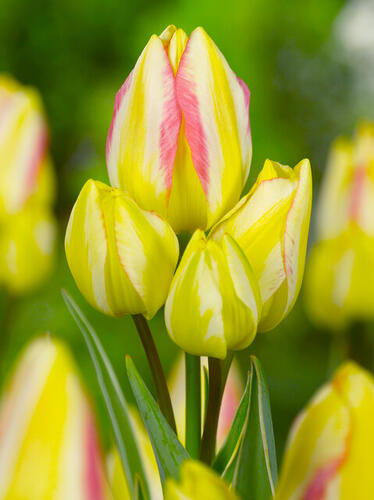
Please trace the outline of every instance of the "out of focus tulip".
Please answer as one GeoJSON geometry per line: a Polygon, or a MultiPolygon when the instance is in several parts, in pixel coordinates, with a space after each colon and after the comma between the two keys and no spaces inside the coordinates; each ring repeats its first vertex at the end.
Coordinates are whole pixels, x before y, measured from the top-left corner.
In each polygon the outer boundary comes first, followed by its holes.
{"type": "MultiPolygon", "coordinates": [[[[217,433],[217,447],[219,448],[223,443],[227,435],[230,428],[243,393],[243,383],[238,365],[234,359],[228,375],[221,404],[217,433]]],[[[183,444],[185,441],[185,421],[186,405],[185,396],[186,392],[185,367],[184,357],[182,355],[174,366],[168,379],[168,385],[175,415],[179,439],[183,444]]],[[[202,419],[207,395],[207,389],[206,384],[202,382],[201,392],[202,406],[202,419]]],[[[204,367],[208,368],[208,362],[207,358],[201,358],[201,380],[204,381],[204,367]]]]}
{"type": "Polygon", "coordinates": [[[68,351],[60,342],[45,337],[36,340],[29,345],[21,357],[7,386],[2,400],[0,412],[0,499],[50,500],[71,499],[103,500],[109,498],[93,414],[81,385],[74,363],[68,351]]]}
{"type": "Polygon", "coordinates": [[[176,344],[188,353],[224,359],[228,350],[244,349],[254,340],[261,311],[261,300],[256,278],[245,256],[235,241],[229,235],[224,235],[220,243],[206,238],[203,231],[197,230],[189,242],[171,285],[165,308],[165,321],[170,336],[176,344]]]}
{"type": "Polygon", "coordinates": [[[307,308],[313,321],[334,329],[342,329],[352,320],[372,319],[374,315],[374,142],[374,124],[363,123],[359,127],[353,143],[347,139],[338,139],[332,146],[316,212],[316,232],[317,242],[311,251],[308,263],[305,282],[305,295],[307,308]]]}
{"type": "Polygon", "coordinates": [[[71,214],[66,233],[65,245],[68,264],[80,291],[92,306],[109,315],[120,316],[127,314],[142,314],[148,319],[152,318],[165,301],[178,258],[178,241],[170,225],[155,213],[142,210],[126,193],[118,189],[109,187],[101,182],[90,180],[83,187],[71,214]]]}
{"type": "Polygon", "coordinates": [[[56,235],[56,223],[54,218],[48,210],[29,204],[18,213],[7,216],[0,228],[0,285],[4,285],[10,293],[17,295],[29,292],[41,283],[50,273],[54,260],[54,251],[56,235]]]}
{"type": "Polygon", "coordinates": [[[201,462],[190,460],[185,460],[180,467],[180,481],[178,482],[170,478],[166,480],[165,491],[165,500],[238,500],[237,496],[229,487],[228,483],[224,480],[215,472],[201,462]]]}
{"type": "Polygon", "coordinates": [[[189,38],[181,29],[170,26],[159,36],[152,35],[135,66],[116,96],[114,114],[107,141],[107,163],[110,181],[113,186],[127,190],[143,209],[154,210],[167,218],[175,231],[192,231],[197,228],[208,228],[237,203],[249,172],[252,148],[249,121],[249,92],[244,82],[235,75],[214,43],[202,28],[195,29],[189,38]]]}
{"type": "Polygon", "coordinates": [[[258,281],[263,305],[262,314],[259,326],[259,331],[265,331],[275,327],[290,311],[298,296],[303,276],[311,209],[312,185],[310,164],[308,160],[301,161],[293,169],[270,160],[266,160],[265,164],[250,192],[212,229],[211,237],[219,241],[227,232],[237,241],[248,259],[258,281]]]}
{"type": "Polygon", "coordinates": [[[374,380],[370,374],[353,363],[347,362],[335,374],[330,383],[321,388],[306,408],[297,419],[291,431],[274,500],[372,500],[374,496],[374,485],[372,469],[374,442],[373,416],[374,412],[374,380]]]}
{"type": "Polygon", "coordinates": [[[48,131],[43,109],[39,96],[35,90],[22,86],[9,77],[0,75],[0,220],[6,216],[20,211],[31,196],[37,204],[44,206],[50,202],[54,195],[54,178],[49,159],[47,155],[48,131]]]}

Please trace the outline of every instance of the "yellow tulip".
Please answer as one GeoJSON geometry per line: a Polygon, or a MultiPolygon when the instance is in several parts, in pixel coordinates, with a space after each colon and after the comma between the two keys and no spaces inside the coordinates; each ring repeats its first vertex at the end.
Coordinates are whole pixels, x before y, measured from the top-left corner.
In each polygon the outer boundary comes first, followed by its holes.
{"type": "Polygon", "coordinates": [[[51,271],[54,261],[54,251],[56,236],[56,221],[50,212],[46,209],[40,208],[29,203],[18,213],[7,216],[0,228],[0,285],[4,285],[11,293],[17,295],[29,292],[42,283],[51,271]]]}
{"type": "Polygon", "coordinates": [[[48,137],[48,129],[40,97],[35,90],[20,85],[9,77],[0,75],[0,220],[21,210],[30,196],[37,204],[45,206],[50,203],[54,195],[54,179],[50,161],[47,155],[48,137]]]}
{"type": "Polygon", "coordinates": [[[374,124],[362,123],[359,127],[354,141],[340,138],[332,146],[316,212],[316,232],[317,242],[311,251],[307,266],[305,282],[305,298],[308,311],[312,320],[333,329],[341,329],[354,320],[366,320],[374,318],[374,148],[374,124]]]}
{"type": "Polygon", "coordinates": [[[97,436],[93,414],[78,376],[76,367],[69,353],[61,343],[48,337],[44,337],[33,341],[20,357],[3,397],[0,410],[0,498],[4,500],[26,499],[30,500],[91,499],[106,500],[110,498],[104,472],[104,468],[97,436]]]}
{"type": "Polygon", "coordinates": [[[249,120],[249,91],[244,82],[235,75],[213,41],[202,28],[195,29],[189,38],[182,30],[170,25],[160,36],[153,35],[140,56],[134,68],[117,94],[114,107],[114,114],[107,140],[107,164],[111,185],[128,191],[141,208],[155,211],[165,217],[176,231],[192,231],[197,228],[208,228],[236,204],[239,198],[249,172],[252,150],[249,120]]]}
{"type": "Polygon", "coordinates": [[[318,242],[311,251],[308,262],[305,284],[305,300],[310,317],[316,322],[334,329],[343,329],[351,320],[374,319],[374,239],[362,231],[356,224],[352,223],[344,232],[332,239],[318,242]]]}
{"type": "Polygon", "coordinates": [[[245,254],[258,281],[263,305],[262,314],[258,327],[261,332],[275,327],[290,311],[298,296],[303,276],[311,210],[312,186],[310,164],[308,160],[301,161],[294,169],[266,159],[265,164],[250,192],[211,230],[211,237],[218,241],[226,234],[230,234],[237,242],[245,254]]]}
{"type": "Polygon", "coordinates": [[[329,155],[326,171],[321,188],[320,196],[316,211],[316,235],[318,240],[332,239],[347,229],[352,222],[356,223],[358,227],[368,235],[374,237],[374,124],[363,122],[359,125],[353,142],[346,138],[340,138],[333,144],[329,155]]]}
{"type": "Polygon", "coordinates": [[[215,472],[201,462],[190,460],[185,460],[180,467],[180,481],[178,482],[170,478],[166,480],[165,491],[165,500],[238,500],[237,495],[230,489],[228,484],[215,472]]]}
{"type": "Polygon", "coordinates": [[[165,307],[165,320],[168,332],[173,341],[187,353],[224,359],[228,350],[244,349],[254,340],[261,309],[261,301],[257,282],[245,256],[235,241],[226,234],[219,243],[211,239],[207,239],[203,231],[197,230],[189,242],[172,282],[165,307]]]}
{"type": "Polygon", "coordinates": [[[152,318],[165,301],[178,258],[178,241],[171,227],[156,213],[142,210],[126,193],[97,181],[89,180],[84,186],[72,211],[67,229],[65,243],[66,255],[70,269],[80,291],[91,305],[106,314],[118,317],[127,314],[142,314],[148,319],[152,318]]]}
{"type": "Polygon", "coordinates": [[[370,374],[352,362],[347,362],[336,372],[331,381],[319,390],[307,407],[297,419],[291,431],[274,500],[372,500],[374,496],[374,485],[372,469],[374,442],[373,416],[374,412],[374,379],[370,374]]]}

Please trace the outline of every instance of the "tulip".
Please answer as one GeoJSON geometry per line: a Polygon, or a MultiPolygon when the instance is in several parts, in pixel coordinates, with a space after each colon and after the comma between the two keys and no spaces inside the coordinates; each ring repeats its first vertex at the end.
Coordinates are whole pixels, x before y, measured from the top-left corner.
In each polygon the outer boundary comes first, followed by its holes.
{"type": "Polygon", "coordinates": [[[39,95],[32,89],[23,87],[10,78],[0,75],[0,219],[4,219],[8,215],[20,211],[30,196],[39,204],[46,206],[54,195],[54,180],[50,162],[47,153],[48,133],[46,121],[39,95]]]}
{"type": "Polygon", "coordinates": [[[230,489],[228,484],[216,473],[211,469],[199,461],[187,460],[182,463],[180,470],[180,481],[178,482],[170,478],[166,480],[165,491],[165,500],[238,500],[237,495],[230,489]]]}
{"type": "Polygon", "coordinates": [[[189,242],[172,282],[165,307],[165,320],[168,332],[173,341],[187,353],[224,359],[228,350],[244,349],[254,340],[261,308],[261,302],[257,282],[247,260],[237,244],[230,236],[225,235],[220,243],[206,238],[203,231],[197,230],[189,242]]]}
{"type": "Polygon", "coordinates": [[[319,390],[307,407],[296,420],[290,434],[274,500],[371,500],[374,496],[374,484],[372,470],[372,463],[374,444],[374,432],[372,423],[374,412],[374,379],[370,374],[352,362],[347,362],[337,370],[331,381],[319,390]]]}
{"type": "Polygon", "coordinates": [[[305,284],[305,297],[306,305],[310,315],[314,322],[339,330],[345,328],[352,320],[369,320],[374,318],[374,238],[366,235],[356,224],[352,224],[338,236],[329,240],[318,242],[311,251],[308,262],[305,284]]]}
{"type": "Polygon", "coordinates": [[[291,310],[299,293],[303,275],[311,209],[312,186],[310,164],[308,160],[301,161],[294,169],[266,159],[265,164],[250,192],[220,221],[213,228],[210,236],[219,242],[225,234],[230,234],[240,246],[248,260],[258,281],[263,305],[262,314],[258,327],[259,331],[265,331],[274,328],[291,310]]]}
{"type": "Polygon", "coordinates": [[[334,238],[344,231],[353,222],[368,235],[374,237],[374,220],[373,216],[374,210],[374,124],[362,122],[359,126],[354,141],[344,138],[340,138],[333,144],[329,156],[326,171],[321,188],[319,201],[316,212],[316,235],[318,240],[322,240],[334,238]]]}
{"type": "Polygon", "coordinates": [[[5,499],[49,500],[68,499],[107,500],[109,497],[93,414],[81,385],[74,362],[63,344],[45,336],[34,341],[29,345],[21,356],[4,394],[0,410],[0,498],[5,499]]]}
{"type": "Polygon", "coordinates": [[[159,36],[152,35],[135,66],[116,96],[113,117],[107,140],[107,165],[111,185],[128,191],[142,209],[154,210],[166,218],[176,232],[185,231],[191,232],[197,228],[207,229],[237,202],[249,173],[252,149],[249,122],[249,91],[243,81],[236,77],[218,48],[202,28],[195,29],[189,38],[181,29],[170,26],[159,36]]]}
{"type": "Polygon", "coordinates": [[[374,317],[374,166],[374,124],[361,123],[354,142],[342,138],[335,141],[330,152],[326,171],[316,212],[316,232],[317,242],[311,251],[308,262],[305,283],[305,298],[308,311],[313,321],[332,329],[341,330],[354,320],[368,320],[374,317]]]}
{"type": "Polygon", "coordinates": [[[66,255],[70,269],[80,291],[92,306],[109,315],[118,317],[127,314],[142,314],[148,319],[152,318],[165,301],[178,258],[178,241],[171,227],[158,214],[141,210],[128,194],[118,189],[109,187],[101,182],[90,180],[83,187],[71,214],[67,229],[65,243],[66,255]]]}
{"type": "Polygon", "coordinates": [[[28,204],[21,212],[7,216],[0,228],[0,284],[4,285],[11,294],[17,295],[29,292],[42,283],[51,271],[54,260],[54,251],[56,235],[56,221],[48,210],[28,204]]]}
{"type": "MultiPolygon", "coordinates": [[[[221,405],[217,433],[217,447],[219,448],[225,440],[229,431],[234,417],[242,396],[244,387],[239,367],[235,359],[231,366],[226,382],[221,405]]],[[[185,443],[185,417],[186,407],[185,396],[186,392],[185,367],[185,363],[182,355],[174,366],[168,379],[168,384],[173,405],[178,431],[178,435],[181,442],[185,443]]],[[[206,384],[202,382],[201,395],[202,420],[203,418],[204,408],[207,395],[206,393],[207,389],[206,384]]],[[[204,368],[208,368],[207,358],[201,358],[201,380],[204,381],[204,368]]]]}

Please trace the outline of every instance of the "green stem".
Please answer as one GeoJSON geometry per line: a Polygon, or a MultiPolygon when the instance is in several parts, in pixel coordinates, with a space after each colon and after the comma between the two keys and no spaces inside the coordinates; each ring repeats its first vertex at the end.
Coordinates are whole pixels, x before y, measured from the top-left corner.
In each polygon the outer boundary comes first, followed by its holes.
{"type": "Polygon", "coordinates": [[[349,357],[368,370],[374,370],[374,352],[372,340],[367,324],[363,322],[357,322],[352,324],[348,333],[349,341],[349,357]]]}
{"type": "Polygon", "coordinates": [[[15,302],[13,296],[9,295],[5,297],[5,303],[2,322],[1,326],[0,343],[0,387],[1,389],[5,378],[6,356],[8,351],[10,338],[11,325],[14,307],[15,302]]]}
{"type": "Polygon", "coordinates": [[[197,459],[199,455],[201,435],[201,378],[200,357],[185,353],[185,360],[186,382],[186,448],[192,458],[197,459]]]}
{"type": "Polygon", "coordinates": [[[215,358],[208,358],[209,370],[209,390],[207,408],[200,450],[200,460],[210,465],[211,464],[215,454],[217,430],[221,403],[223,392],[222,362],[215,358]]]}
{"type": "Polygon", "coordinates": [[[139,334],[150,368],[153,378],[156,390],[159,407],[166,419],[172,429],[177,433],[175,419],[169,392],[168,389],[165,376],[157,350],[150,329],[146,320],[142,315],[138,314],[132,316],[134,322],[139,334]]]}

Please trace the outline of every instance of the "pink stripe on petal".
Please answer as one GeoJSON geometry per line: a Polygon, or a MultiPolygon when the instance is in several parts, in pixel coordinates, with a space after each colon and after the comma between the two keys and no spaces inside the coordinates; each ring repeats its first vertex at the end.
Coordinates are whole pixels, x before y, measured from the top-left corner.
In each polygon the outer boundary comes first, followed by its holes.
{"type": "Polygon", "coordinates": [[[103,484],[103,471],[101,465],[101,456],[96,433],[95,423],[92,415],[88,413],[86,425],[86,461],[85,478],[87,498],[89,500],[101,500],[105,499],[105,496],[103,484]]]}
{"type": "Polygon", "coordinates": [[[170,64],[168,64],[164,70],[163,88],[165,97],[170,96],[167,100],[165,100],[161,125],[160,130],[160,166],[165,176],[166,187],[171,190],[173,173],[173,166],[177,149],[178,141],[178,136],[182,120],[182,116],[176,97],[174,73],[170,64]]]}
{"type": "Polygon", "coordinates": [[[190,39],[187,43],[184,53],[181,58],[176,77],[176,85],[177,99],[184,116],[185,122],[185,133],[188,144],[191,150],[192,160],[205,193],[207,194],[209,183],[209,157],[206,138],[199,106],[195,85],[189,74],[188,62],[190,39]]]}
{"type": "Polygon", "coordinates": [[[46,153],[48,142],[48,135],[47,128],[43,125],[33,152],[30,159],[30,163],[26,179],[25,180],[25,184],[24,203],[33,189],[35,185],[39,171],[46,153]]]}
{"type": "Polygon", "coordinates": [[[127,93],[130,87],[132,79],[133,71],[132,70],[119,90],[116,95],[114,103],[114,112],[110,126],[107,138],[106,145],[106,151],[107,165],[108,163],[108,158],[111,146],[114,127],[121,104],[124,97],[127,93]]]}
{"type": "Polygon", "coordinates": [[[319,468],[316,472],[303,497],[302,500],[323,500],[325,496],[326,490],[330,482],[334,477],[336,475],[344,460],[344,455],[336,459],[332,462],[319,468]]]}

